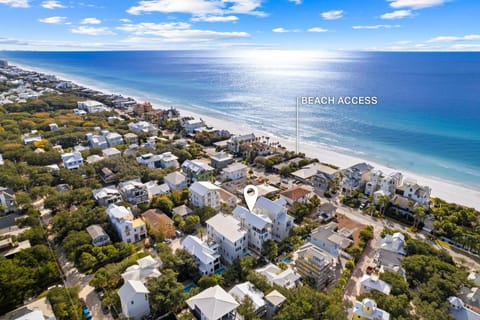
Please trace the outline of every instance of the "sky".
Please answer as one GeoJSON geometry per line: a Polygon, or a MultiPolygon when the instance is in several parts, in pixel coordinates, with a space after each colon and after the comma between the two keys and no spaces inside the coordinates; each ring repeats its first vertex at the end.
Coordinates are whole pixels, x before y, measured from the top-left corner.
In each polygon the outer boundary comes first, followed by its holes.
{"type": "Polygon", "coordinates": [[[0,0],[0,50],[44,50],[48,51],[93,50],[169,50],[253,48],[287,50],[367,50],[390,51],[480,51],[480,0],[109,0],[0,0]]]}

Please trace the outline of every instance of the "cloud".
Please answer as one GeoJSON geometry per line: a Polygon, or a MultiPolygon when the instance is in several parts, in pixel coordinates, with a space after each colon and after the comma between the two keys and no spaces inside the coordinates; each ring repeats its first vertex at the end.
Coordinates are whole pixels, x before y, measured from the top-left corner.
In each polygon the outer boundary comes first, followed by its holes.
{"type": "Polygon", "coordinates": [[[67,22],[67,17],[59,16],[53,16],[51,17],[44,18],[37,20],[40,22],[50,24],[63,24],[67,22]]]}
{"type": "Polygon", "coordinates": [[[479,51],[480,49],[480,44],[456,44],[449,47],[453,50],[470,51],[479,51]]]}
{"type": "Polygon", "coordinates": [[[81,24],[101,24],[101,20],[100,20],[96,18],[84,18],[81,22],[81,24]]]}
{"type": "Polygon", "coordinates": [[[451,0],[387,0],[392,8],[403,8],[420,9],[427,8],[444,4],[451,0]]]}
{"type": "Polygon", "coordinates": [[[166,13],[185,13],[190,14],[195,17],[210,16],[219,16],[231,14],[244,14],[262,16],[266,16],[266,13],[257,10],[261,7],[262,0],[180,0],[144,0],[139,2],[137,6],[130,7],[127,11],[130,14],[135,15],[139,15],[143,13],[159,12],[166,13]]]}
{"type": "Polygon", "coordinates": [[[401,26],[399,25],[385,25],[379,24],[377,25],[360,25],[352,26],[352,29],[358,30],[362,29],[371,30],[382,29],[386,29],[397,28],[401,26]]]}
{"type": "Polygon", "coordinates": [[[110,35],[114,35],[116,34],[109,29],[105,27],[97,27],[83,26],[79,26],[79,27],[72,29],[71,30],[72,33],[90,35],[95,36],[110,35]]]}
{"type": "Polygon", "coordinates": [[[0,44],[5,45],[28,45],[28,42],[20,40],[5,38],[0,37],[0,44]]]}
{"type": "Polygon", "coordinates": [[[321,33],[328,32],[328,30],[320,27],[313,27],[307,30],[308,32],[321,33]]]}
{"type": "Polygon", "coordinates": [[[191,19],[191,21],[196,22],[231,22],[239,20],[237,16],[230,15],[228,16],[209,16],[195,17],[191,19]]]}
{"type": "Polygon", "coordinates": [[[391,12],[381,15],[381,19],[388,19],[386,20],[393,19],[402,19],[404,18],[413,16],[413,14],[411,10],[398,10],[391,12]]]}
{"type": "Polygon", "coordinates": [[[295,32],[299,32],[302,30],[296,29],[286,29],[282,27],[278,27],[273,29],[272,28],[272,32],[277,33],[284,33],[295,32]]]}
{"type": "Polygon", "coordinates": [[[288,0],[291,2],[296,3],[294,4],[298,5],[302,4],[302,0],[288,0]]]}
{"type": "Polygon", "coordinates": [[[59,2],[60,1],[52,0],[46,0],[48,1],[43,1],[41,5],[44,8],[49,9],[64,8],[66,7],[59,2]]]}
{"type": "Polygon", "coordinates": [[[427,40],[427,43],[449,42],[464,41],[473,41],[480,40],[480,34],[468,34],[470,35],[460,36],[440,36],[427,40]]]}
{"type": "Polygon", "coordinates": [[[162,23],[153,23],[143,22],[145,23],[133,24],[128,24],[118,27],[116,29],[130,33],[136,37],[129,38],[128,42],[140,42],[147,38],[141,37],[146,35],[160,37],[158,38],[151,38],[161,42],[204,42],[225,39],[246,38],[250,36],[247,32],[221,32],[209,30],[192,29],[190,24],[182,22],[162,23]]]}
{"type": "Polygon", "coordinates": [[[15,8],[28,8],[29,6],[29,0],[0,0],[0,4],[4,4],[15,8]]]}
{"type": "Polygon", "coordinates": [[[320,14],[325,20],[335,20],[339,19],[343,17],[344,11],[342,10],[330,10],[332,11],[327,11],[320,14]]]}
{"type": "Polygon", "coordinates": [[[119,19],[119,21],[123,23],[128,23],[133,22],[131,20],[126,18],[119,19]]]}

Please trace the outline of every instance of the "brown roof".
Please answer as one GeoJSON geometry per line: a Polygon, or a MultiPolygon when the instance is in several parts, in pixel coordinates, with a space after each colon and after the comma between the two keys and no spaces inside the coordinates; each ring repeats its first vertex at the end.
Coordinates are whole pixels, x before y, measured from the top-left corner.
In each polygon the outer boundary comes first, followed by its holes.
{"type": "Polygon", "coordinates": [[[155,234],[161,233],[167,238],[174,238],[175,234],[176,229],[175,229],[173,220],[171,219],[164,213],[160,210],[156,209],[149,209],[142,214],[142,217],[146,223],[149,227],[151,232],[155,234]]]}
{"type": "Polygon", "coordinates": [[[286,197],[295,201],[311,193],[311,191],[301,186],[295,186],[281,193],[280,194],[286,197]]]}

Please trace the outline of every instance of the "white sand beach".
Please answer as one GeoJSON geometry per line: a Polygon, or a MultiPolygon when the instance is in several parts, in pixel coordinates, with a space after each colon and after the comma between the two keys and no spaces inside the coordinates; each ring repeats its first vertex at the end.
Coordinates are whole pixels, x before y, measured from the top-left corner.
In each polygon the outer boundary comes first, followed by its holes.
{"type": "MultiPolygon", "coordinates": [[[[367,160],[339,153],[322,147],[318,145],[305,144],[300,141],[299,146],[299,151],[304,153],[310,157],[317,158],[322,162],[329,163],[344,168],[360,162],[366,162],[386,173],[397,171],[401,171],[405,177],[416,180],[420,184],[432,187],[432,196],[441,198],[447,201],[460,204],[480,210],[480,191],[451,181],[442,180],[436,177],[430,177],[417,174],[403,170],[398,170],[367,160]]],[[[271,141],[278,141],[281,145],[286,147],[290,150],[295,150],[295,146],[294,137],[290,140],[280,138],[269,132],[256,129],[247,125],[236,123],[235,122],[204,115],[188,110],[179,106],[175,106],[180,111],[182,116],[192,116],[196,118],[201,118],[209,125],[221,129],[226,129],[235,134],[245,134],[253,132],[258,136],[267,136],[271,137],[271,141]]],[[[147,96],[132,93],[128,88],[122,88],[114,89],[106,84],[102,84],[88,85],[88,79],[75,79],[75,77],[50,70],[32,67],[16,63],[13,64],[27,71],[28,70],[49,74],[54,74],[59,78],[66,80],[70,80],[79,85],[90,88],[94,90],[108,94],[113,93],[131,97],[139,102],[146,101],[151,101],[156,109],[171,107],[160,105],[147,96]]]]}

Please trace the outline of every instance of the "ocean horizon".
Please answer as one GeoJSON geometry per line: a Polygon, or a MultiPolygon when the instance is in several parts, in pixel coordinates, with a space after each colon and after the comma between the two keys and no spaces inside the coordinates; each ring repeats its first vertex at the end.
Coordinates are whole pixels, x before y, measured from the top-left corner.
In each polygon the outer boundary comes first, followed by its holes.
{"type": "Polygon", "coordinates": [[[268,132],[283,139],[294,140],[296,135],[295,129],[296,101],[298,97],[310,96],[327,97],[375,97],[378,102],[373,104],[300,105],[300,142],[371,161],[392,168],[450,181],[475,189],[480,190],[480,97],[477,92],[480,87],[480,53],[453,52],[330,52],[282,51],[148,51],[66,52],[46,52],[8,51],[0,52],[0,59],[34,69],[41,69],[88,86],[142,99],[158,105],[171,106],[268,132]]]}

